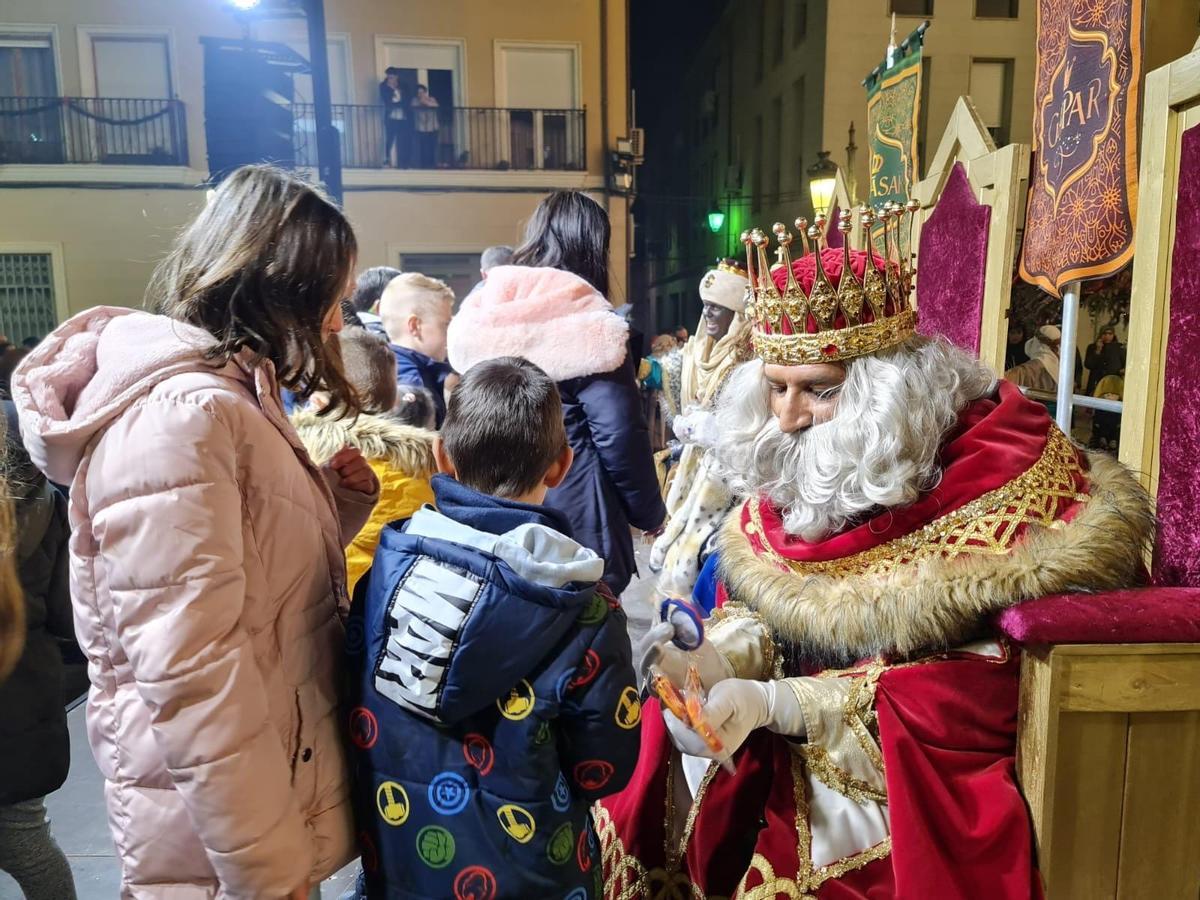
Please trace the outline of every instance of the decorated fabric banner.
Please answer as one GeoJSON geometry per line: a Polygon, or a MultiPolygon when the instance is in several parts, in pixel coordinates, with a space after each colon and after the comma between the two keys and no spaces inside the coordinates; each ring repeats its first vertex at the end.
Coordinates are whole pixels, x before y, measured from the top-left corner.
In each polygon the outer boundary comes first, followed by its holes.
{"type": "Polygon", "coordinates": [[[890,200],[902,204],[907,200],[908,188],[919,178],[917,149],[923,28],[908,37],[901,46],[898,57],[891,66],[881,65],[864,80],[868,99],[869,168],[870,179],[869,202],[874,207],[890,200]]]}
{"type": "Polygon", "coordinates": [[[1132,257],[1137,188],[1137,147],[1142,28],[1142,0],[1039,0],[1032,169],[1020,277],[1057,296],[1069,281],[1106,277],[1121,269],[1132,257]]]}

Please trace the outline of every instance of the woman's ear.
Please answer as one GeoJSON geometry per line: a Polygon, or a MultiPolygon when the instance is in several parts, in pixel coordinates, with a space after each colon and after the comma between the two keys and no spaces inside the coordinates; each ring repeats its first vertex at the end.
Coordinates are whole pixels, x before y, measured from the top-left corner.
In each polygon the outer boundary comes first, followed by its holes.
{"type": "Polygon", "coordinates": [[[568,444],[548,470],[543,480],[544,487],[551,489],[558,487],[564,480],[570,469],[574,458],[573,450],[568,444]]]}
{"type": "Polygon", "coordinates": [[[434,454],[437,467],[439,473],[447,475],[453,478],[457,477],[456,470],[445,449],[444,443],[440,437],[435,437],[433,447],[434,454]]]}

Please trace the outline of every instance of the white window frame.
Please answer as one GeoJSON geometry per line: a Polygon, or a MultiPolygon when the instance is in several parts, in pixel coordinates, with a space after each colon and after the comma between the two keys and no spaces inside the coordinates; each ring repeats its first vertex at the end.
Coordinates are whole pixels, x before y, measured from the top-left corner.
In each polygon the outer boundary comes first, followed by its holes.
{"type": "Polygon", "coordinates": [[[56,84],[58,96],[71,96],[64,88],[61,59],[59,30],[57,25],[53,24],[10,23],[0,22],[0,34],[25,35],[48,38],[50,41],[55,73],[56,84]]]}
{"type": "Polygon", "coordinates": [[[119,38],[162,38],[166,41],[168,75],[173,96],[159,99],[175,99],[179,97],[181,84],[179,79],[176,46],[173,29],[157,27],[139,27],[104,25],[76,26],[82,96],[94,98],[98,96],[95,72],[93,41],[94,37],[119,38]]]}
{"type": "Polygon", "coordinates": [[[428,37],[394,34],[375,34],[375,65],[377,77],[382,81],[387,57],[386,48],[391,45],[403,44],[448,47],[455,49],[457,57],[457,75],[454,102],[457,108],[468,107],[467,96],[467,85],[468,79],[466,42],[465,38],[428,37]]]}
{"type": "Polygon", "coordinates": [[[353,46],[351,33],[346,32],[330,32],[326,35],[328,55],[328,44],[339,44],[344,46],[344,77],[347,90],[346,105],[357,105],[358,94],[353,63],[353,46]]]}
{"type": "Polygon", "coordinates": [[[583,50],[581,42],[534,41],[526,40],[494,39],[493,44],[494,68],[494,83],[496,107],[509,108],[507,74],[503,63],[505,50],[519,50],[523,49],[540,50],[570,50],[574,58],[573,89],[576,105],[574,109],[583,109],[582,78],[582,56],[583,50]]]}
{"type": "MultiPolygon", "coordinates": [[[[51,271],[55,305],[55,313],[59,325],[70,317],[65,270],[63,244],[58,242],[0,242],[0,255],[17,254],[49,254],[51,258],[51,271]]],[[[10,339],[21,340],[24,336],[14,338],[10,335],[10,339]]]]}
{"type": "MultiPolygon", "coordinates": [[[[509,49],[560,50],[572,51],[574,63],[573,82],[572,88],[576,104],[572,109],[578,110],[583,108],[582,91],[582,42],[567,42],[494,39],[493,44],[494,88],[495,105],[503,109],[512,108],[509,102],[508,93],[507,73],[504,63],[504,51],[509,49]]],[[[537,114],[534,118],[533,147],[542,147],[544,143],[543,117],[537,114]]],[[[510,134],[506,125],[499,135],[502,141],[509,138],[510,134]]],[[[541,168],[542,162],[540,155],[535,153],[535,168],[541,168]]]]}

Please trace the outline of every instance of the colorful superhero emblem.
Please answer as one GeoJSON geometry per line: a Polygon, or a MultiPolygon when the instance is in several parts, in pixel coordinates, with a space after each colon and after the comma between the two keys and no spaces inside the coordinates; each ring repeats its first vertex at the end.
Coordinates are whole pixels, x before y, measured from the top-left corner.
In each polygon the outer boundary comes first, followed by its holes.
{"type": "Polygon", "coordinates": [[[495,757],[491,744],[484,736],[476,733],[470,733],[465,736],[463,743],[463,753],[467,763],[478,771],[480,776],[486,776],[491,772],[494,765],[495,757]]]}
{"type": "Polygon", "coordinates": [[[528,681],[522,679],[512,688],[507,696],[496,701],[502,715],[512,721],[519,721],[529,716],[535,706],[536,696],[533,688],[528,681]]]}
{"type": "Polygon", "coordinates": [[[391,826],[402,826],[408,818],[410,810],[409,798],[403,786],[393,781],[384,781],[378,787],[376,796],[377,808],[383,820],[391,826]]]}

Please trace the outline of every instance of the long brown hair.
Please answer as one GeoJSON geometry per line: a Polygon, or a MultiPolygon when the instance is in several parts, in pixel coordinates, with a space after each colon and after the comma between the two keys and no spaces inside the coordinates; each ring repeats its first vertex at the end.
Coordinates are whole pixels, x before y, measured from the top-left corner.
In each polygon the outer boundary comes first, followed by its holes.
{"type": "Polygon", "coordinates": [[[357,251],[355,235],[345,215],[317,187],[271,166],[246,166],[232,173],[215,192],[204,209],[179,237],[167,258],[158,266],[147,293],[148,302],[161,314],[203,328],[217,339],[207,356],[223,364],[244,348],[273,363],[281,385],[304,401],[317,389],[331,394],[329,409],[357,413],[361,405],[342,368],[335,341],[326,342],[322,336],[323,322],[349,285],[357,251]]]}

